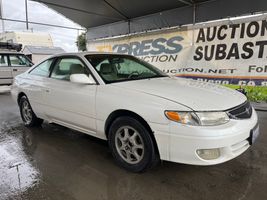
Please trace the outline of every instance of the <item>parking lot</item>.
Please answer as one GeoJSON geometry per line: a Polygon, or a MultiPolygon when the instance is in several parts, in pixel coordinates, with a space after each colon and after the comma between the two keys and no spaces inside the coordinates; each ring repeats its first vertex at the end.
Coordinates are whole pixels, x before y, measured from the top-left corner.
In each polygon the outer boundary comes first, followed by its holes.
{"type": "Polygon", "coordinates": [[[9,94],[0,94],[0,199],[36,199],[40,200],[45,199],[71,200],[76,199],[157,199],[218,199],[236,200],[249,199],[267,199],[267,144],[267,112],[258,112],[261,134],[254,146],[239,157],[226,163],[215,166],[194,166],[165,162],[153,169],[141,174],[130,173],[116,166],[105,142],[57,125],[44,123],[42,127],[33,129],[25,128],[21,121],[17,105],[13,102],[9,94]]]}

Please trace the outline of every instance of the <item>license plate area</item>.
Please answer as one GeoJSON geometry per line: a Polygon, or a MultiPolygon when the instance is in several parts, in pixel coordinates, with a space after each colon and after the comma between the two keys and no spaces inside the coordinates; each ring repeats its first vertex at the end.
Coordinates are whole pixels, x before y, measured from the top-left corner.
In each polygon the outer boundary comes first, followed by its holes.
{"type": "Polygon", "coordinates": [[[259,125],[257,124],[250,132],[250,137],[248,139],[250,145],[254,144],[255,141],[258,137],[260,132],[259,131],[259,125]]]}

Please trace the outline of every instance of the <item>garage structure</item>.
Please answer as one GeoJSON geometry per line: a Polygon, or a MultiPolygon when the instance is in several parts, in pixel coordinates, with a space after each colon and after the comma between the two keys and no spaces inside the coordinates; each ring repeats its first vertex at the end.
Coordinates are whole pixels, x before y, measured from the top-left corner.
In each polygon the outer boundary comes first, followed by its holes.
{"type": "Polygon", "coordinates": [[[259,12],[263,12],[267,10],[267,5],[265,0],[197,0],[142,0],[137,0],[133,1],[129,0],[104,0],[100,1],[96,0],[78,0],[74,1],[70,0],[33,0],[35,1],[43,3],[77,23],[84,27],[88,30],[87,38],[88,40],[142,32],[159,29],[198,23],[202,23],[207,21],[250,14],[254,14],[259,12]]]}
{"type": "Polygon", "coordinates": [[[64,53],[65,51],[60,47],[56,47],[38,46],[27,45],[23,48],[22,52],[31,59],[33,63],[36,63],[50,56],[55,54],[64,53]]]}

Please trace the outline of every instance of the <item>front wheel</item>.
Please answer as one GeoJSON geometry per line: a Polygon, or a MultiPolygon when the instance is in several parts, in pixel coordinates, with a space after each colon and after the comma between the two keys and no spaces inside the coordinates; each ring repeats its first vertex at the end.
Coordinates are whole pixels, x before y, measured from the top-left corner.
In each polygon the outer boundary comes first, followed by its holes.
{"type": "Polygon", "coordinates": [[[28,127],[40,126],[43,122],[43,120],[38,118],[37,117],[34,113],[28,100],[26,96],[22,96],[19,102],[19,105],[21,117],[23,121],[25,126],[28,127]]]}
{"type": "Polygon", "coordinates": [[[130,171],[135,172],[140,172],[144,171],[149,168],[154,164],[158,157],[154,146],[153,141],[149,132],[139,121],[134,118],[128,117],[118,117],[112,124],[110,128],[109,135],[109,145],[113,156],[118,164],[122,167],[130,171]]]}

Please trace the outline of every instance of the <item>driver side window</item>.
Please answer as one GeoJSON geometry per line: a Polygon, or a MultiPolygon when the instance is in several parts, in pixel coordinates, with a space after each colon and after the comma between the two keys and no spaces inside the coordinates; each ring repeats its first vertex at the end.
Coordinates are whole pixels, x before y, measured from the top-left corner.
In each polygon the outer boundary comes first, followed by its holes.
{"type": "Polygon", "coordinates": [[[52,78],[60,80],[70,81],[70,76],[73,74],[87,74],[85,75],[89,76],[89,71],[85,65],[77,58],[60,58],[56,63],[52,72],[51,77],[52,78]]]}

